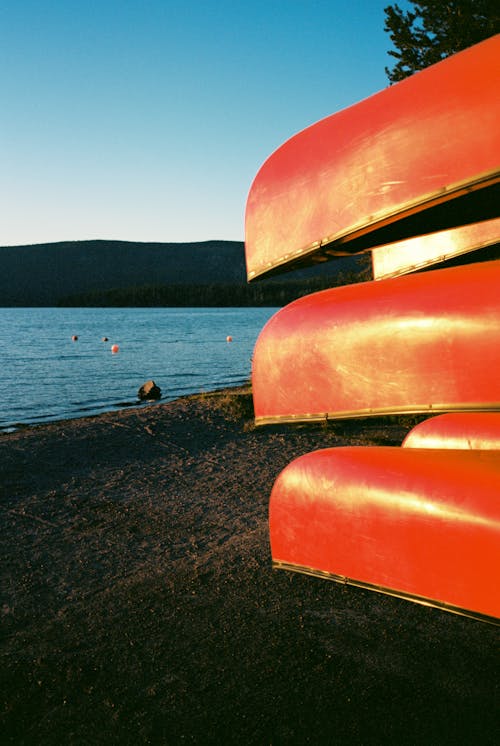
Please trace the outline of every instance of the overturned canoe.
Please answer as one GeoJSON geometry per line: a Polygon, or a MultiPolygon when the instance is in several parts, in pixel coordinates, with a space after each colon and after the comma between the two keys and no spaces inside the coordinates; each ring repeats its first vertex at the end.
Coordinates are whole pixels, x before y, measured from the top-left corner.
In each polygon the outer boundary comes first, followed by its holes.
{"type": "Polygon", "coordinates": [[[500,259],[390,279],[340,287],[315,293],[297,300],[280,310],[268,321],[258,338],[254,349],[252,377],[256,424],[316,419],[358,417],[385,414],[500,409],[500,291],[500,259]]]}
{"type": "Polygon", "coordinates": [[[404,440],[402,446],[410,448],[457,449],[488,450],[500,450],[500,412],[476,412],[458,413],[454,412],[440,415],[430,418],[416,425],[408,434],[404,440]]]}
{"type": "Polygon", "coordinates": [[[476,261],[484,256],[481,250],[489,249],[488,258],[497,258],[500,251],[500,218],[495,219],[412,238],[372,249],[372,267],[374,279],[384,279],[420,270],[430,266],[463,256],[465,261],[476,261]],[[494,247],[496,251],[495,257],[491,257],[494,247]]]}
{"type": "Polygon", "coordinates": [[[269,519],[272,560],[275,568],[298,571],[364,587],[493,621],[500,616],[500,585],[498,581],[500,562],[500,453],[493,451],[424,450],[383,447],[342,447],[316,451],[300,457],[287,466],[277,478],[271,494],[269,519]]]}
{"type": "Polygon", "coordinates": [[[245,242],[248,279],[343,254],[357,252],[409,237],[498,216],[498,184],[500,177],[500,101],[497,76],[500,40],[498,35],[434,65],[350,107],[320,121],[295,135],[270,156],[257,174],[249,192],[246,210],[245,242]]]}

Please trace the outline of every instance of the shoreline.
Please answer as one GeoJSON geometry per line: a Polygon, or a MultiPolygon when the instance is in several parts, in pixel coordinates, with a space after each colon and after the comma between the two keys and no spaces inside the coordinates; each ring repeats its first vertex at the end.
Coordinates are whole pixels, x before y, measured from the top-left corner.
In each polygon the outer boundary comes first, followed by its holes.
{"type": "Polygon", "coordinates": [[[25,427],[0,437],[1,557],[2,661],[0,726],[7,744],[201,743],[287,744],[350,743],[495,743],[500,722],[498,711],[498,629],[493,626],[388,596],[271,568],[267,526],[268,497],[277,474],[295,457],[315,449],[335,445],[376,444],[399,445],[406,432],[403,420],[343,421],[325,425],[253,427],[250,385],[79,418],[25,427]]]}
{"type": "Polygon", "coordinates": [[[180,400],[188,400],[206,396],[211,396],[226,395],[245,393],[251,393],[251,383],[247,382],[239,385],[231,386],[225,386],[218,389],[197,392],[190,394],[186,394],[173,397],[163,397],[158,400],[142,401],[137,398],[130,401],[117,402],[112,408],[88,414],[75,415],[70,417],[63,417],[37,422],[17,422],[10,425],[0,426],[0,437],[5,434],[11,434],[15,432],[47,426],[54,425],[59,425],[76,420],[88,420],[133,409],[140,410],[155,406],[161,406],[174,403],[180,400]]]}

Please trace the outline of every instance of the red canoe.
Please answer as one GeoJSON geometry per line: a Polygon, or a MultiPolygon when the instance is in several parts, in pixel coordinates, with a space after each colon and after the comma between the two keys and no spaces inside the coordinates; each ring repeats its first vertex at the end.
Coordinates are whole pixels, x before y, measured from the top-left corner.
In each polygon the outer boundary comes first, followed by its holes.
{"type": "MultiPolygon", "coordinates": [[[[374,279],[383,279],[413,272],[462,255],[469,254],[468,260],[473,261],[477,258],[479,250],[496,246],[500,251],[500,218],[486,221],[413,238],[372,249],[372,266],[374,279]]],[[[495,257],[499,256],[497,251],[495,257]]]]}
{"type": "Polygon", "coordinates": [[[500,450],[500,412],[470,412],[466,413],[449,413],[430,418],[420,423],[411,430],[403,441],[403,446],[411,448],[456,449],[489,450],[500,450]]]}
{"type": "Polygon", "coordinates": [[[498,60],[500,56],[500,34],[463,51],[307,128],[290,139],[268,158],[256,176],[249,193],[246,212],[246,254],[248,279],[338,255],[360,251],[409,237],[498,216],[498,185],[500,178],[500,98],[498,94],[498,60]]]}
{"type": "Polygon", "coordinates": [[[426,450],[383,447],[346,447],[315,451],[292,461],[279,476],[273,488],[270,501],[270,537],[274,568],[293,570],[360,586],[492,621],[500,618],[500,584],[497,577],[500,564],[500,453],[493,451],[426,450]]]}
{"type": "Polygon", "coordinates": [[[325,290],[299,299],[280,310],[269,320],[259,336],[254,349],[252,377],[256,423],[354,417],[382,414],[500,409],[500,260],[496,260],[325,290]]]}

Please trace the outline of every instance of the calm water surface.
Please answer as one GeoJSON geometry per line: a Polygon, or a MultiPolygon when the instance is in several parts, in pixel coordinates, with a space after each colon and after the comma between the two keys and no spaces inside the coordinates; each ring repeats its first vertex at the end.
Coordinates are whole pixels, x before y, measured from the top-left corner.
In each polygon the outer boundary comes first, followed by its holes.
{"type": "Polygon", "coordinates": [[[96,414],[138,403],[137,390],[147,380],[153,378],[162,391],[162,402],[182,395],[242,384],[250,377],[253,348],[263,326],[277,309],[271,308],[146,308],[142,309],[48,308],[10,309],[0,308],[0,387],[3,394],[0,409],[0,430],[10,430],[20,424],[32,424],[96,414]],[[120,346],[117,355],[110,352],[113,344],[120,346]],[[234,341],[227,343],[226,337],[230,335],[234,341]],[[78,335],[78,341],[72,341],[72,335],[78,335]]]}

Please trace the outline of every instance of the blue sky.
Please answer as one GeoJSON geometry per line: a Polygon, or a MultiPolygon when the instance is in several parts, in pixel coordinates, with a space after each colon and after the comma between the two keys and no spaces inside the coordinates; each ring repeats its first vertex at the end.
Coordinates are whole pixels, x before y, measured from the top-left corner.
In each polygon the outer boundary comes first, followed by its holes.
{"type": "Polygon", "coordinates": [[[155,0],[0,0],[0,85],[2,108],[0,123],[0,246],[93,238],[144,241],[244,240],[244,208],[250,184],[266,157],[297,131],[388,86],[384,67],[391,64],[389,35],[383,31],[385,0],[155,0]]]}

